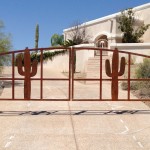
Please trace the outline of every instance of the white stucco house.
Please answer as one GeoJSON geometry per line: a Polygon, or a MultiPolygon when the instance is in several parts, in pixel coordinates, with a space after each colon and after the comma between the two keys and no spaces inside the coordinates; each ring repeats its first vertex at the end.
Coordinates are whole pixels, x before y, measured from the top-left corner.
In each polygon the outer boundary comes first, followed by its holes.
{"type": "MultiPolygon", "coordinates": [[[[84,23],[79,26],[81,28],[86,27],[86,32],[88,33],[86,34],[90,36],[89,43],[87,44],[77,45],[74,47],[97,47],[104,48],[113,49],[117,47],[119,50],[130,51],[137,53],[148,55],[150,55],[150,28],[146,31],[142,38],[143,43],[122,43],[122,33],[118,28],[119,25],[117,21],[118,16],[121,15],[121,12],[117,12],[119,13],[112,14],[104,17],[89,21],[84,23]]],[[[139,26],[143,24],[150,24],[150,3],[149,3],[133,8],[133,10],[135,15],[135,19],[136,21],[135,26],[139,26]]],[[[84,50],[82,51],[77,51],[76,54],[77,58],[76,59],[76,70],[79,72],[86,72],[86,65],[89,58],[92,58],[99,54],[97,53],[100,51],[92,51],[84,50]]],[[[48,62],[47,67],[52,67],[51,69],[57,70],[63,72],[69,71],[68,70],[68,64],[69,60],[67,55],[62,57],[60,56],[56,57],[54,61],[52,62],[48,62]],[[60,67],[60,63],[61,65],[63,67],[60,67]]],[[[64,29],[63,32],[65,40],[70,39],[70,35],[73,29],[73,26],[72,28],[64,29]]],[[[136,62],[138,63],[144,60],[141,58],[136,58],[136,62]]],[[[107,53],[107,55],[111,57],[112,53],[111,54],[107,53]]]]}
{"type": "MultiPolygon", "coordinates": [[[[87,22],[83,23],[80,27],[86,27],[87,36],[88,35],[90,35],[90,44],[92,44],[97,47],[106,47],[110,48],[111,47],[111,43],[121,43],[122,35],[121,31],[118,29],[118,25],[119,25],[117,21],[118,16],[122,13],[121,12],[117,12],[119,13],[112,14],[108,16],[103,16],[105,17],[100,18],[87,22]]],[[[149,3],[133,8],[133,10],[135,14],[135,18],[136,22],[135,26],[139,26],[143,24],[150,24],[150,3],[149,3]]],[[[150,43],[150,27],[146,32],[142,38],[143,42],[146,43],[150,43]]],[[[73,29],[74,28],[67,28],[69,29],[64,29],[63,33],[64,33],[65,40],[70,38],[69,36],[73,29]]]]}

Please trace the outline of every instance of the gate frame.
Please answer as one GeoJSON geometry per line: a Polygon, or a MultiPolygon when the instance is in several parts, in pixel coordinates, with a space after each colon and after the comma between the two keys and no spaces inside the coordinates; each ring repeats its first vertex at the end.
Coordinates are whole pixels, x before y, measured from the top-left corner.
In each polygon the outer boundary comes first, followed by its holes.
{"type": "MultiPolygon", "coordinates": [[[[10,54],[12,55],[12,78],[1,78],[0,76],[0,80],[8,80],[12,81],[12,98],[0,98],[0,100],[23,100],[44,101],[112,101],[112,99],[102,99],[102,81],[112,81],[112,79],[106,79],[102,78],[102,52],[104,51],[111,52],[115,51],[113,49],[109,49],[85,47],[67,47],[69,48],[63,47],[52,47],[48,48],[42,48],[32,49],[28,49],[30,52],[35,51],[40,51],[41,54],[40,59],[40,64],[41,68],[40,73],[40,78],[31,78],[30,80],[40,81],[40,99],[35,99],[29,98],[31,99],[25,99],[15,98],[15,88],[14,90],[15,84],[15,80],[24,80],[24,78],[15,78],[15,54],[24,52],[24,50],[12,51],[7,52],[3,53],[0,53],[0,56],[10,54]],[[74,72],[73,74],[74,66],[74,54],[76,50],[99,50],[100,52],[100,78],[90,78],[78,79],[74,78],[74,72]],[[52,50],[59,50],[62,49],[69,50],[69,65],[68,63],[69,70],[69,74],[68,78],[43,78],[43,51],[52,50]],[[68,81],[68,99],[43,99],[43,82],[44,80],[61,81],[68,81]],[[99,99],[75,99],[74,96],[74,81],[98,81],[100,82],[99,99]]],[[[130,69],[131,61],[131,55],[142,56],[140,57],[150,58],[150,56],[129,52],[123,51],[119,51],[118,49],[118,53],[123,53],[128,55],[128,78],[126,79],[116,79],[119,81],[127,81],[128,85],[128,91],[127,99],[119,99],[115,101],[150,101],[150,99],[130,99],[130,82],[133,81],[150,81],[150,78],[144,79],[132,79],[130,78],[131,72],[131,67],[130,69]]]]}

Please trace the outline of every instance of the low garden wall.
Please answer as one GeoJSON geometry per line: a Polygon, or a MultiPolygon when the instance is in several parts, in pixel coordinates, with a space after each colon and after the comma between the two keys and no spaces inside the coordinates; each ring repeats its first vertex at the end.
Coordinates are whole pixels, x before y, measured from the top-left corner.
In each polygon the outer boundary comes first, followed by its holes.
{"type": "MultiPolygon", "coordinates": [[[[67,54],[60,55],[55,57],[54,58],[51,62],[49,59],[46,63],[45,61],[43,67],[45,67],[51,70],[58,72],[68,72],[69,70],[69,53],[65,53],[67,54]]],[[[90,57],[94,57],[94,50],[88,50],[84,49],[86,50],[77,50],[76,53],[76,72],[85,72],[86,70],[86,66],[87,62],[90,57]]],[[[93,44],[80,44],[82,45],[77,45],[73,47],[93,47],[93,44]]]]}
{"type": "MultiPolygon", "coordinates": [[[[145,55],[149,55],[150,57],[150,43],[111,43],[110,45],[110,49],[113,49],[118,48],[118,50],[123,51],[131,52],[145,55]]],[[[143,62],[143,58],[142,57],[134,56],[135,57],[131,59],[134,59],[135,63],[139,63],[143,62]]],[[[107,54],[110,55],[110,53],[107,54]]],[[[125,54],[120,54],[123,55],[125,54]]]]}

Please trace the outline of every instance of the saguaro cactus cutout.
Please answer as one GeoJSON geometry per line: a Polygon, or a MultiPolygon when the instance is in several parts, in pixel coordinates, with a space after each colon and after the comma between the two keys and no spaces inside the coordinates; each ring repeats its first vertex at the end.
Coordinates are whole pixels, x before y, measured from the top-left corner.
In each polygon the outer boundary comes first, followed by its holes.
{"type": "Polygon", "coordinates": [[[24,99],[30,99],[31,93],[31,80],[30,78],[36,75],[37,71],[37,69],[38,61],[36,60],[33,61],[31,65],[31,62],[30,53],[28,49],[29,48],[26,48],[24,54],[24,64],[21,56],[17,58],[17,62],[18,72],[20,75],[24,76],[24,99]],[[32,67],[32,72],[31,70],[32,67]]]}
{"type": "Polygon", "coordinates": [[[113,53],[112,64],[112,70],[111,72],[110,61],[107,59],[105,63],[105,68],[107,76],[112,77],[112,84],[111,88],[113,89],[111,89],[112,93],[111,91],[112,96],[112,100],[118,100],[118,76],[122,76],[124,74],[125,70],[125,57],[121,57],[120,71],[118,71],[119,67],[119,56],[118,51],[116,48],[113,53]]]}

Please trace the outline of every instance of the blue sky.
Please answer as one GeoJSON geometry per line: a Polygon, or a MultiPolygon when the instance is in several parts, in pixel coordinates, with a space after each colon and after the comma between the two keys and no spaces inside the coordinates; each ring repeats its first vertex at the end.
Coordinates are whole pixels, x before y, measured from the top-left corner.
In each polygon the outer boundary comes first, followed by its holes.
{"type": "Polygon", "coordinates": [[[83,22],[89,21],[95,19],[118,12],[125,9],[141,5],[150,2],[150,0],[0,0],[0,20],[4,21],[5,27],[5,33],[12,33],[12,42],[14,50],[20,49],[24,49],[25,47],[34,48],[35,27],[37,23],[39,24],[40,32],[39,47],[50,47],[50,39],[53,34],[56,33],[62,34],[63,29],[70,27],[76,20],[83,22]]]}

